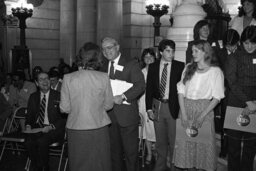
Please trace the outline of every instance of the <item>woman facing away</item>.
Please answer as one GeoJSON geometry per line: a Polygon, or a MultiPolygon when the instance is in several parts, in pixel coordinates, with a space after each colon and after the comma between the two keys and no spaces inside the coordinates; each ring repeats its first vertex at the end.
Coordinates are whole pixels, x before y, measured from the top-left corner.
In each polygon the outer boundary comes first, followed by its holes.
{"type": "Polygon", "coordinates": [[[255,9],[256,5],[256,1],[254,0],[241,0],[241,7],[239,7],[239,11],[237,16],[230,22],[230,27],[235,30],[238,31],[239,35],[241,35],[243,30],[248,26],[251,25],[256,25],[256,11],[255,9]]]}
{"type": "MultiPolygon", "coordinates": [[[[139,100],[139,110],[141,117],[142,115],[143,123],[143,139],[145,139],[146,148],[147,150],[147,154],[145,164],[147,165],[151,164],[152,158],[152,147],[154,144],[156,140],[154,126],[154,124],[152,120],[150,120],[147,114],[145,103],[145,93],[144,93],[139,100]]],[[[152,63],[154,63],[156,59],[156,55],[154,49],[152,48],[148,48],[144,49],[141,56],[142,68],[142,72],[144,76],[144,77],[146,81],[148,70],[148,66],[152,63]]]]}
{"type": "Polygon", "coordinates": [[[222,71],[216,64],[216,60],[211,45],[205,40],[196,40],[192,46],[193,61],[187,65],[183,72],[182,79],[177,85],[180,109],[180,115],[178,121],[177,119],[176,131],[175,150],[173,160],[174,164],[176,167],[190,170],[195,168],[199,170],[215,171],[217,164],[215,136],[214,117],[213,109],[224,96],[224,77],[222,71]],[[197,137],[190,137],[187,131],[189,127],[199,131],[197,137]]]}
{"type": "Polygon", "coordinates": [[[111,158],[110,154],[109,125],[111,121],[106,111],[111,109],[114,103],[112,91],[109,78],[107,74],[97,70],[102,66],[100,47],[94,43],[88,42],[83,45],[79,52],[77,59],[78,64],[81,65],[81,70],[68,74],[64,75],[61,91],[61,97],[60,108],[62,112],[68,113],[67,123],[66,126],[68,146],[69,166],[70,171],[111,171],[111,158]]]}
{"type": "MultiPolygon", "coordinates": [[[[256,26],[247,26],[242,33],[240,41],[241,43],[241,48],[228,58],[226,65],[226,71],[225,76],[228,82],[230,90],[227,98],[228,100],[227,105],[233,107],[244,108],[244,115],[256,114],[256,26]]],[[[228,129],[226,133],[227,133],[228,137],[228,171],[253,171],[253,165],[254,159],[256,152],[256,133],[251,133],[247,132],[228,129]]]]}

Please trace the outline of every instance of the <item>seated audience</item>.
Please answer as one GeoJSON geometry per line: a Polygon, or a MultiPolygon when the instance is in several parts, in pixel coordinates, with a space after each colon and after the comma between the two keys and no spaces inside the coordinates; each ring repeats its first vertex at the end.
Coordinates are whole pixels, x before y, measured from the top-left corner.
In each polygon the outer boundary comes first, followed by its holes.
{"type": "Polygon", "coordinates": [[[30,95],[26,119],[26,127],[25,132],[28,133],[26,138],[25,145],[28,151],[29,158],[31,159],[31,165],[32,171],[49,171],[49,158],[48,153],[49,145],[56,142],[63,140],[65,132],[65,120],[62,119],[59,108],[60,94],[59,92],[54,90],[50,89],[50,82],[49,77],[47,73],[42,72],[37,75],[37,83],[40,90],[30,95]],[[37,133],[29,133],[35,128],[41,128],[41,131],[37,133]]]}
{"type": "Polygon", "coordinates": [[[2,133],[6,119],[12,114],[12,108],[8,101],[8,96],[6,95],[6,91],[5,84],[1,79],[0,82],[0,90],[1,88],[0,97],[0,136],[1,136],[3,132],[2,133]]]}
{"type": "MultiPolygon", "coordinates": [[[[13,73],[13,83],[10,87],[9,103],[10,103],[14,110],[19,107],[25,107],[26,109],[28,102],[28,100],[31,94],[35,92],[37,89],[35,83],[25,80],[25,76],[24,72],[18,71],[13,73]]],[[[20,119],[20,124],[22,131],[25,129],[25,120],[20,119]]]]}

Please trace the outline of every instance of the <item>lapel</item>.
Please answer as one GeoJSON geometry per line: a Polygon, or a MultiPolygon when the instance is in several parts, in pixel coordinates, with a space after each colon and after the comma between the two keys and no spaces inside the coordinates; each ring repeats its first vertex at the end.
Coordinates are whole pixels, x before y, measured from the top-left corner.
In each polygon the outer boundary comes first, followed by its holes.
{"type": "MultiPolygon", "coordinates": [[[[34,106],[35,107],[37,112],[36,111],[36,115],[38,115],[39,115],[41,102],[41,92],[39,91],[37,91],[36,100],[35,98],[36,102],[35,100],[36,103],[34,103],[38,105],[34,106]],[[38,106],[38,107],[37,108],[37,106],[38,106]]],[[[36,116],[36,117],[37,117],[38,116],[36,116]]]]}
{"type": "Polygon", "coordinates": [[[177,61],[173,60],[172,59],[171,68],[170,78],[169,87],[169,95],[172,89],[172,86],[175,86],[172,84],[176,84],[175,83],[176,78],[175,78],[177,74],[174,72],[177,71],[175,63],[177,61]]]}
{"type": "Polygon", "coordinates": [[[49,94],[48,103],[47,108],[48,118],[50,122],[49,115],[50,117],[50,113],[48,113],[52,110],[50,110],[52,106],[51,106],[53,103],[53,97],[52,90],[48,90],[50,91],[49,94]]]}

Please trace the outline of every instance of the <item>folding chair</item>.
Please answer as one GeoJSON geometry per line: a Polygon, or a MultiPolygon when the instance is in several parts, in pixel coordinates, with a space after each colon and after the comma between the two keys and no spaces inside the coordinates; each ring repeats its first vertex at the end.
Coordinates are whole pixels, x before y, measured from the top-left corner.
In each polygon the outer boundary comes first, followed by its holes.
{"type": "Polygon", "coordinates": [[[24,146],[21,145],[25,142],[25,134],[21,132],[20,123],[18,122],[22,119],[25,119],[25,116],[27,112],[27,109],[23,107],[21,107],[16,109],[11,117],[7,119],[6,124],[9,124],[6,133],[5,131],[1,139],[3,141],[3,145],[2,150],[0,156],[0,162],[2,158],[5,150],[8,149],[10,149],[14,151],[14,152],[18,152],[19,155],[20,153],[20,151],[24,151],[24,146]]]}
{"type": "MultiPolygon", "coordinates": [[[[49,150],[49,155],[53,156],[57,156],[60,157],[58,167],[58,171],[61,171],[62,159],[63,161],[65,154],[66,156],[65,152],[67,144],[66,137],[66,133],[63,140],[64,141],[56,142],[51,144],[49,150]]],[[[30,167],[31,161],[28,156],[25,168],[26,171],[29,171],[30,167]]],[[[64,171],[66,170],[67,161],[67,157],[65,160],[64,171]]]]}

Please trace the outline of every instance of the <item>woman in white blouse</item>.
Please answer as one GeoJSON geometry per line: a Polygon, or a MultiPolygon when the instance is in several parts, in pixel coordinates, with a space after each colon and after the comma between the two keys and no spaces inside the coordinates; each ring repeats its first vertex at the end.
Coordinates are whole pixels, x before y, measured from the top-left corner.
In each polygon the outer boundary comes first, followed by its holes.
{"type": "Polygon", "coordinates": [[[221,69],[217,66],[215,57],[212,48],[208,42],[204,40],[199,40],[194,42],[192,49],[193,61],[187,65],[183,72],[182,79],[177,85],[180,109],[180,117],[177,121],[175,148],[174,156],[173,160],[176,167],[183,168],[195,168],[201,170],[213,171],[216,170],[216,160],[215,139],[214,116],[213,110],[214,108],[224,96],[224,78],[221,69]],[[187,128],[192,128],[198,131],[198,135],[193,138],[187,128]]]}

